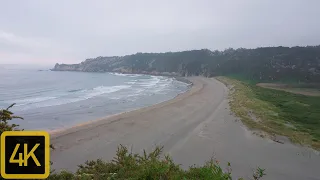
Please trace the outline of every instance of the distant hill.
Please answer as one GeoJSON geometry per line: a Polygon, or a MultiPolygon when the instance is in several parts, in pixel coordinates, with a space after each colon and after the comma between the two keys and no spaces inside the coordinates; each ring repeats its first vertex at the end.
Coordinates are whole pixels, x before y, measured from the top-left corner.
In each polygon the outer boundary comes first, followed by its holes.
{"type": "Polygon", "coordinates": [[[52,70],[57,71],[74,71],[97,72],[143,73],[145,74],[164,75],[187,76],[199,75],[208,77],[220,75],[229,76],[234,76],[256,82],[273,82],[277,81],[296,82],[320,82],[320,46],[294,47],[283,47],[267,47],[252,49],[246,49],[242,48],[238,49],[227,49],[223,51],[211,51],[207,49],[178,52],[156,53],[139,53],[125,56],[101,57],[88,59],[78,64],[56,64],[52,70]]]}

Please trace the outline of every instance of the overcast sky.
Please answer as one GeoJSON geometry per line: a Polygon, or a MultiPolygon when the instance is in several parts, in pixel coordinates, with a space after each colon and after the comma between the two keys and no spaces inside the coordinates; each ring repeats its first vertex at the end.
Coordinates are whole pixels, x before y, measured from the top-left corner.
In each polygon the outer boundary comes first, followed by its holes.
{"type": "Polygon", "coordinates": [[[55,62],[78,63],[90,57],[132,54],[138,52],[155,52],[176,51],[207,48],[213,50],[217,49],[222,50],[229,47],[237,48],[242,47],[251,48],[265,46],[275,46],[320,45],[320,0],[111,0],[0,0],[0,63],[23,63],[54,64],[55,62]]]}

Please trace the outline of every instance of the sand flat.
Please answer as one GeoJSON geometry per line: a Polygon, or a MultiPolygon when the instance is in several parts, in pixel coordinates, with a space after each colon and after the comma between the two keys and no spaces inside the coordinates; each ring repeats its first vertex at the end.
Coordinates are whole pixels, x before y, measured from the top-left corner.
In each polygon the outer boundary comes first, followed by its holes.
{"type": "Polygon", "coordinates": [[[241,122],[234,120],[238,119],[231,115],[228,104],[228,89],[220,82],[212,78],[192,77],[188,79],[195,85],[188,91],[171,100],[149,107],[100,119],[62,131],[54,132],[51,137],[51,141],[56,148],[51,154],[54,169],[59,170],[64,169],[75,171],[78,165],[83,163],[87,160],[94,160],[100,158],[108,161],[113,158],[119,144],[131,147],[134,152],[139,152],[143,149],[150,151],[157,145],[163,145],[165,153],[169,153],[177,163],[181,164],[184,168],[194,164],[200,165],[214,156],[224,165],[229,161],[233,168],[234,176],[247,178],[252,174],[252,170],[258,166],[266,169],[267,176],[263,179],[320,179],[320,156],[312,150],[287,143],[281,144],[255,136],[243,126],[241,122]]]}

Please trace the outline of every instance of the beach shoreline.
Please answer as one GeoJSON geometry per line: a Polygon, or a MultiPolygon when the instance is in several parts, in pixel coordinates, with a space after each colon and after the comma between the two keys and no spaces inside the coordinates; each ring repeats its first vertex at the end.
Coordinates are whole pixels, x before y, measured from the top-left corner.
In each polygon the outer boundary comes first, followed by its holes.
{"type": "Polygon", "coordinates": [[[252,170],[259,166],[266,169],[267,176],[263,179],[286,179],[290,180],[311,179],[317,179],[320,175],[318,169],[320,162],[320,156],[305,148],[289,143],[280,144],[269,139],[262,138],[255,135],[247,128],[231,113],[229,105],[229,89],[222,83],[214,78],[194,77],[187,78],[193,82],[193,86],[186,92],[173,99],[151,106],[132,111],[111,116],[57,133],[51,136],[51,142],[56,149],[51,151],[52,168],[57,171],[66,170],[75,172],[79,165],[91,160],[112,160],[116,154],[117,149],[120,144],[127,147],[134,153],[140,153],[144,150],[150,152],[157,146],[163,146],[164,153],[170,155],[176,163],[185,169],[192,165],[202,165],[212,158],[218,159],[223,168],[230,161],[233,171],[233,178],[240,178],[249,179],[252,174],[252,170]]]}
{"type": "Polygon", "coordinates": [[[176,96],[171,99],[154,104],[149,106],[138,108],[131,110],[113,114],[107,115],[103,117],[99,118],[94,118],[96,119],[85,121],[87,122],[80,123],[70,127],[61,128],[53,130],[49,130],[48,133],[49,133],[51,137],[56,137],[66,133],[69,131],[72,131],[81,128],[89,127],[91,123],[92,124],[97,123],[100,121],[108,121],[109,119],[116,118],[119,116],[129,113],[133,113],[137,111],[138,112],[146,110],[153,108],[156,108],[162,104],[170,103],[171,101],[175,101],[176,98],[178,98],[184,94],[190,92],[188,91],[192,91],[193,86],[194,88],[194,83],[188,79],[184,77],[165,76],[163,77],[173,78],[177,81],[187,84],[188,84],[188,89],[185,91],[176,95],[176,96]]]}

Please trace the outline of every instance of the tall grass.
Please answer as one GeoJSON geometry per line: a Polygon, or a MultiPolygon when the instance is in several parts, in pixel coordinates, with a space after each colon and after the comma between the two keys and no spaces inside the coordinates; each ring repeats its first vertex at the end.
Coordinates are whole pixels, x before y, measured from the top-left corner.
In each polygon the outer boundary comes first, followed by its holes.
{"type": "Polygon", "coordinates": [[[268,89],[256,86],[254,84],[226,77],[218,77],[218,79],[228,85],[233,86],[233,92],[231,95],[232,101],[230,102],[231,108],[242,120],[249,128],[261,130],[273,135],[275,134],[282,135],[289,137],[293,142],[301,144],[309,145],[314,148],[320,150],[320,97],[314,97],[290,93],[278,90],[268,89]],[[254,114],[257,118],[254,120],[249,114],[254,114]]]}

